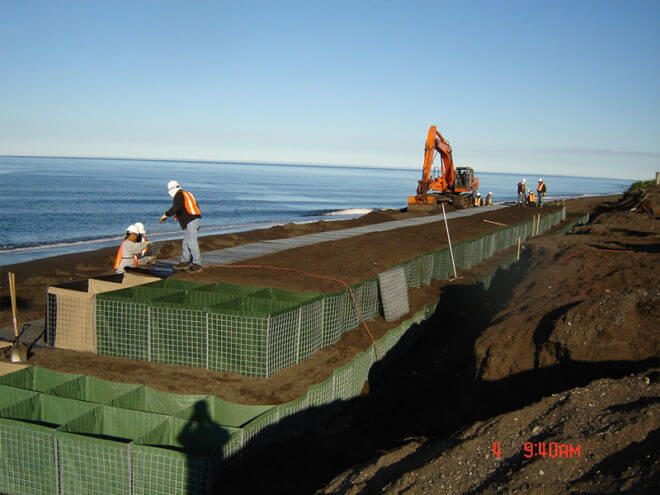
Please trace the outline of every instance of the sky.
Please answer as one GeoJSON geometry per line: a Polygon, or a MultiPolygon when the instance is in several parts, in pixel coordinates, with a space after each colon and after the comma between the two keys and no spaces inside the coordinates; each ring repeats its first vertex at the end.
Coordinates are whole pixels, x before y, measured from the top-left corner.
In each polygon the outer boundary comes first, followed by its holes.
{"type": "Polygon", "coordinates": [[[514,172],[639,179],[651,178],[660,167],[660,1],[447,2],[437,1],[139,1],[58,1],[0,0],[0,155],[79,156],[299,163],[410,168],[422,168],[424,143],[429,125],[436,125],[453,147],[456,164],[490,172],[514,172]]]}

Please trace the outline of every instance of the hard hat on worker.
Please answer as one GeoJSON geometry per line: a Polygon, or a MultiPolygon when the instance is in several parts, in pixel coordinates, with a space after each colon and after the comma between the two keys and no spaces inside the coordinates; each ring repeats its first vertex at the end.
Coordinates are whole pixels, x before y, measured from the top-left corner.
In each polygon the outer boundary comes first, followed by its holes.
{"type": "Polygon", "coordinates": [[[524,183],[526,182],[526,179],[524,178],[520,181],[524,183]]]}
{"type": "Polygon", "coordinates": [[[140,233],[138,227],[134,224],[133,224],[126,228],[127,233],[135,234],[139,234],[140,233]]]}
{"type": "Polygon", "coordinates": [[[543,182],[543,180],[544,179],[540,178],[539,177],[538,182],[543,182]]]}
{"type": "Polygon", "coordinates": [[[478,191],[477,196],[480,197],[481,195],[480,191],[479,193],[478,191]]]}
{"type": "Polygon", "coordinates": [[[137,222],[133,225],[138,229],[138,233],[143,235],[146,233],[144,225],[140,222],[137,222]]]}
{"type": "Polygon", "coordinates": [[[173,180],[172,180],[168,182],[167,187],[169,195],[173,198],[176,194],[177,191],[182,188],[181,187],[180,185],[177,181],[173,180]]]}

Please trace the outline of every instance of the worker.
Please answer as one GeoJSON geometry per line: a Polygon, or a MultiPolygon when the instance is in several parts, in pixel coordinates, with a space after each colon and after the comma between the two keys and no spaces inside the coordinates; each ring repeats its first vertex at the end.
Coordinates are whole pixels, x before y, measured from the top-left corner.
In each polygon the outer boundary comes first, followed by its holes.
{"type": "Polygon", "coordinates": [[[542,208],[543,204],[543,197],[545,196],[546,192],[546,186],[542,178],[538,178],[537,194],[538,198],[537,199],[537,206],[542,208]]]}
{"type": "Polygon", "coordinates": [[[478,191],[474,199],[474,206],[477,207],[483,206],[483,201],[481,197],[481,193],[479,192],[478,191]]]}
{"type": "Polygon", "coordinates": [[[526,195],[526,179],[522,178],[520,182],[518,184],[518,205],[522,207],[525,203],[526,195]]]}
{"type": "Polygon", "coordinates": [[[197,272],[202,270],[201,261],[201,257],[198,242],[198,233],[201,222],[201,212],[193,195],[189,192],[183,190],[177,181],[173,180],[168,182],[167,187],[169,195],[172,197],[173,201],[172,207],[159,219],[160,223],[165,222],[168,217],[174,216],[179,222],[181,229],[185,231],[184,238],[182,244],[182,253],[181,262],[172,267],[177,270],[187,270],[190,272],[197,272]]]}
{"type": "Polygon", "coordinates": [[[536,198],[533,190],[531,191],[530,192],[528,197],[528,201],[527,201],[530,206],[535,206],[536,202],[536,198]]]}
{"type": "Polygon", "coordinates": [[[146,237],[146,231],[143,223],[137,222],[134,224],[137,228],[139,233],[138,242],[145,242],[148,244],[145,248],[141,253],[142,258],[140,260],[143,264],[154,261],[154,256],[147,256],[150,246],[148,241],[146,237]]]}
{"type": "Polygon", "coordinates": [[[141,254],[148,246],[148,242],[145,241],[139,242],[139,229],[134,225],[130,225],[126,231],[126,235],[119,248],[115,259],[114,268],[116,273],[124,273],[127,266],[138,267],[141,254]]]}
{"type": "Polygon", "coordinates": [[[487,197],[486,195],[485,205],[492,205],[492,192],[488,192],[487,197]]]}

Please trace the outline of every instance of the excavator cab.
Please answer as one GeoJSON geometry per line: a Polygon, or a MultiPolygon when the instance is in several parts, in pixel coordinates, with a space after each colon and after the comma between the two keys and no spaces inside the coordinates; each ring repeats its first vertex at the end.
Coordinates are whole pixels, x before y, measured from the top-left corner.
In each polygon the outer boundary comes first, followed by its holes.
{"type": "Polygon", "coordinates": [[[474,184],[474,170],[469,167],[456,167],[456,172],[454,186],[454,192],[472,191],[474,184]]]}

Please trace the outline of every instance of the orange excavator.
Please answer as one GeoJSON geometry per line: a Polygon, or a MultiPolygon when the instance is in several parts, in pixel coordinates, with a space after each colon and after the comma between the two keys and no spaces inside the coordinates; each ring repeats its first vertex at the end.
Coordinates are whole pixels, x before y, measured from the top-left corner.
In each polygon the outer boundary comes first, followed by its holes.
{"type": "Polygon", "coordinates": [[[473,205],[472,194],[478,190],[478,180],[474,175],[473,168],[463,167],[454,168],[451,146],[437,130],[435,126],[430,126],[426,142],[422,178],[418,183],[416,195],[409,197],[408,208],[413,209],[435,210],[440,202],[450,203],[460,208],[467,207],[473,205]],[[436,152],[441,155],[442,164],[439,170],[437,166],[432,169],[436,152]]]}

